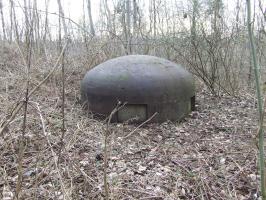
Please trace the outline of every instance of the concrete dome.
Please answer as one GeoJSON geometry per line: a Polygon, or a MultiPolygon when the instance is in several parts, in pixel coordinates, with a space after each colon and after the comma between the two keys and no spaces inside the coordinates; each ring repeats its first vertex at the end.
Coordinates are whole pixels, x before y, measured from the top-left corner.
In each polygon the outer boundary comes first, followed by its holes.
{"type": "Polygon", "coordinates": [[[152,122],[162,122],[168,120],[176,121],[181,119],[187,115],[190,111],[194,109],[195,99],[195,88],[192,75],[182,67],[172,62],[158,57],[143,55],[131,55],[116,58],[109,60],[99,65],[88,71],[81,83],[81,100],[88,105],[88,109],[98,116],[107,117],[116,106],[118,101],[122,102],[127,102],[126,106],[122,109],[114,116],[113,121],[118,122],[126,121],[132,118],[140,122],[146,120],[156,112],[159,113],[153,118],[152,122]]]}

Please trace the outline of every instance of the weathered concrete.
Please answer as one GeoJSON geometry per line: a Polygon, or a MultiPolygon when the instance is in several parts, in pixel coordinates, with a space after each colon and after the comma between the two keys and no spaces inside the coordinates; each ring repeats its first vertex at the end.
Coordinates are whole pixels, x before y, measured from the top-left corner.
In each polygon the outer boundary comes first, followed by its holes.
{"type": "Polygon", "coordinates": [[[81,84],[81,99],[83,103],[86,102],[90,111],[104,117],[108,116],[117,104],[118,101],[127,103],[123,110],[118,113],[113,117],[113,121],[125,121],[138,115],[140,121],[147,119],[156,112],[159,114],[153,118],[152,122],[162,122],[168,120],[176,121],[181,119],[187,115],[195,106],[195,88],[192,75],[186,70],[179,65],[167,60],[153,56],[139,55],[130,55],[109,60],[88,71],[81,84]]]}

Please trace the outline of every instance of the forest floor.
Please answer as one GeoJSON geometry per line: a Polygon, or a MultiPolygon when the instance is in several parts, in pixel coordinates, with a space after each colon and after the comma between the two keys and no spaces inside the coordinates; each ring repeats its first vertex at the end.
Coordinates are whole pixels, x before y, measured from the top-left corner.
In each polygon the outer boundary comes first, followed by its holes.
{"type": "MultiPolygon", "coordinates": [[[[256,106],[256,100],[251,92],[243,90],[238,98],[225,95],[215,97],[202,87],[196,94],[197,110],[180,123],[167,122],[160,124],[149,124],[136,130],[129,138],[123,139],[137,127],[125,124],[112,124],[110,128],[111,133],[108,143],[108,166],[107,170],[110,195],[110,199],[151,199],[155,200],[198,199],[258,199],[260,195],[258,191],[259,181],[257,166],[257,150],[254,139],[257,127],[256,106]]],[[[105,195],[103,180],[104,162],[104,136],[106,129],[106,123],[89,118],[79,104],[79,83],[86,70],[80,67],[82,61],[69,60],[67,64],[66,77],[66,88],[65,119],[66,129],[63,148],[58,161],[62,125],[61,112],[62,105],[61,92],[60,70],[32,96],[29,101],[25,139],[25,148],[22,161],[23,177],[20,195],[20,199],[103,199],[105,195]]],[[[11,199],[15,194],[18,179],[19,141],[22,130],[23,112],[21,111],[0,137],[0,199],[11,199]]],[[[2,123],[15,104],[23,98],[25,81],[25,69],[22,64],[17,51],[1,52],[0,69],[0,119],[2,123]]],[[[50,61],[36,60],[32,65],[30,73],[30,89],[40,82],[51,67],[55,60],[50,61]]]]}

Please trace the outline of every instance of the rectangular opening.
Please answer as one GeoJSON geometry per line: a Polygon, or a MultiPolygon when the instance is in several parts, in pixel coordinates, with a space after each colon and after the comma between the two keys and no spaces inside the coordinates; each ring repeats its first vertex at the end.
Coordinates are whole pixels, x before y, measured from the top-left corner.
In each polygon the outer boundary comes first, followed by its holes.
{"type": "Polygon", "coordinates": [[[126,104],[122,109],[118,111],[118,122],[127,122],[125,121],[132,122],[142,122],[146,120],[147,118],[147,105],[145,104],[126,104]]]}
{"type": "Polygon", "coordinates": [[[195,96],[191,97],[190,105],[191,107],[190,106],[191,111],[195,111],[195,96]]]}

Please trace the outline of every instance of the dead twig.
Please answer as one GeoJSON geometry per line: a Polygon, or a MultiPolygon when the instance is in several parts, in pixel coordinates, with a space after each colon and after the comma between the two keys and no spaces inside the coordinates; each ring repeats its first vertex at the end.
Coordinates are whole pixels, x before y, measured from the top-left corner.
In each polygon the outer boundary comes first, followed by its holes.
{"type": "Polygon", "coordinates": [[[105,195],[105,199],[108,200],[109,200],[109,191],[107,177],[108,159],[108,137],[110,134],[109,125],[110,127],[111,120],[114,114],[116,113],[122,108],[126,105],[126,102],[121,105],[120,101],[115,108],[113,110],[109,116],[104,137],[104,181],[105,195]]]}
{"type": "Polygon", "coordinates": [[[145,124],[152,120],[158,113],[156,111],[151,117],[142,123],[138,126],[131,132],[126,136],[122,139],[127,139],[128,138],[133,134],[141,127],[145,124]]]}
{"type": "MultiPolygon", "coordinates": [[[[27,54],[26,59],[26,71],[27,75],[26,86],[24,96],[25,94],[25,99],[22,105],[20,106],[23,107],[24,105],[23,119],[21,131],[21,134],[19,139],[19,143],[18,162],[18,169],[17,167],[18,179],[16,184],[15,197],[15,198],[20,199],[20,194],[22,186],[23,180],[23,162],[24,152],[26,148],[25,141],[25,137],[27,125],[27,117],[29,96],[29,84],[30,76],[29,72],[31,68],[32,58],[32,38],[33,30],[28,27],[30,25],[28,19],[26,19],[27,26],[26,33],[27,31],[26,38],[26,50],[27,54]]],[[[31,21],[31,26],[33,23],[33,18],[31,21]]]]}

